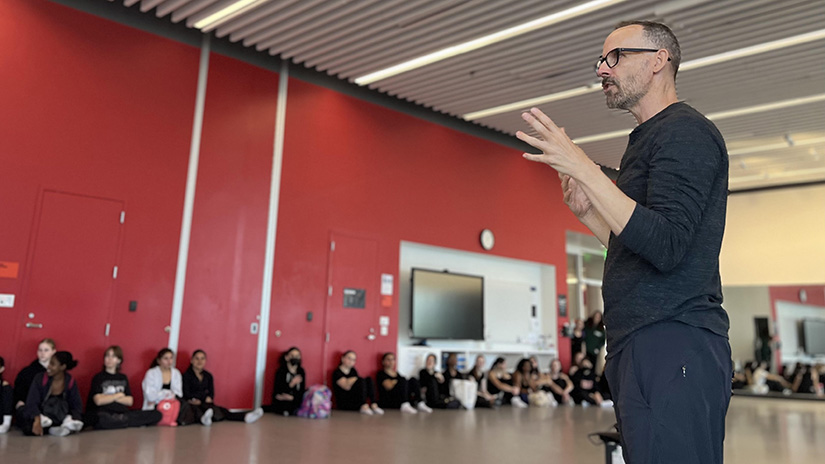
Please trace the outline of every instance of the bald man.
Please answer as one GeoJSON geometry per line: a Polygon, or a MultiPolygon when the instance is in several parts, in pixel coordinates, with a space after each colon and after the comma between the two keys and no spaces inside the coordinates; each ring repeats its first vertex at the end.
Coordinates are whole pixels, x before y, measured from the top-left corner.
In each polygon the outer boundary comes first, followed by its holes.
{"type": "Polygon", "coordinates": [[[603,284],[608,357],[605,370],[613,397],[625,460],[629,463],[722,463],[725,420],[731,393],[732,363],[728,338],[729,320],[723,308],[718,259],[724,230],[728,182],[728,158],[723,138],[712,122],[677,98],[675,79],[682,55],[675,34],[664,24],[641,21],[621,22],[607,38],[596,66],[608,107],[629,111],[639,123],[630,135],[615,185],[541,110],[533,109],[523,114],[523,119],[539,133],[537,138],[518,131],[517,137],[543,152],[523,155],[526,159],[547,164],[559,172],[565,203],[608,249],[603,284]]]}

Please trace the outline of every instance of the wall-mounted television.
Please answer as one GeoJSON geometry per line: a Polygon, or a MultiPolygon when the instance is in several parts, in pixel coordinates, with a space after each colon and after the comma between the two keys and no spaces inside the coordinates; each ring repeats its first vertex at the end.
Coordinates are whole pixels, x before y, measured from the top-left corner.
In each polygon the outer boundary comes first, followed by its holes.
{"type": "Polygon", "coordinates": [[[484,340],[484,277],[442,271],[414,268],[411,272],[411,320],[412,336],[416,338],[484,340]]]}

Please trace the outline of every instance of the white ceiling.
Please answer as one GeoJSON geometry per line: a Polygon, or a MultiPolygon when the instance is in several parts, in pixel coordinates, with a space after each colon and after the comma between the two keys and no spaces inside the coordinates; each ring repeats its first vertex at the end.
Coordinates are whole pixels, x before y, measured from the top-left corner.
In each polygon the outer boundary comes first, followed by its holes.
{"type": "MultiPolygon", "coordinates": [[[[646,19],[667,22],[681,42],[683,62],[793,36],[825,28],[825,1],[795,0],[676,0],[668,1],[631,0],[371,84],[370,88],[459,118],[467,113],[596,83],[593,64],[601,52],[603,40],[617,22],[628,19],[646,19]]],[[[218,26],[215,35],[348,81],[369,73],[582,3],[586,0],[444,0],[270,0],[218,26]]],[[[717,120],[731,151],[770,146],[786,147],[731,155],[731,190],[772,185],[825,180],[825,100],[814,103],[717,120]]],[[[707,114],[825,93],[825,38],[815,41],[678,73],[677,85],[680,98],[707,114]]],[[[632,128],[636,122],[628,113],[606,109],[601,91],[540,105],[573,138],[632,128]]],[[[125,7],[138,3],[142,12],[192,25],[235,0],[122,0],[125,7]]],[[[625,136],[580,145],[592,159],[606,166],[617,168],[627,140],[625,136]]],[[[518,110],[476,120],[478,124],[509,134],[524,128],[518,110]]]]}

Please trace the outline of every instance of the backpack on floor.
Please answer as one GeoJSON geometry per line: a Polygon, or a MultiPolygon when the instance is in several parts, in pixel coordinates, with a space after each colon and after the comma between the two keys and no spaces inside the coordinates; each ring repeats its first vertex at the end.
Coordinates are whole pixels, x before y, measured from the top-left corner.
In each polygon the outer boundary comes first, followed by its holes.
{"type": "Polygon", "coordinates": [[[298,409],[297,416],[305,418],[318,419],[329,418],[331,411],[331,390],[327,387],[323,385],[312,385],[304,395],[300,408],[298,409]]]}

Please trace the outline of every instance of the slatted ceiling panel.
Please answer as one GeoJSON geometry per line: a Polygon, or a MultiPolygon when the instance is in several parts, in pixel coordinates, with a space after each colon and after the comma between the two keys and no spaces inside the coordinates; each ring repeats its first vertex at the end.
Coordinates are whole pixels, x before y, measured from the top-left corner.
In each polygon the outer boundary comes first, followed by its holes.
{"type": "Polygon", "coordinates": [[[318,69],[342,77],[356,77],[463,42],[525,22],[543,14],[536,1],[530,2],[530,9],[535,11],[534,16],[521,9],[497,15],[510,2],[500,0],[481,2],[467,2],[459,4],[445,15],[436,18],[418,21],[406,27],[399,27],[396,23],[379,31],[368,40],[345,47],[333,56],[324,57],[326,62],[317,64],[318,69]]]}
{"type": "MultiPolygon", "coordinates": [[[[335,41],[347,37],[352,29],[357,27],[364,30],[384,21],[383,17],[395,7],[391,2],[376,0],[369,9],[364,9],[343,18],[333,18],[322,28],[318,28],[314,31],[307,31],[278,47],[270,45],[270,49],[281,49],[279,55],[285,59],[292,59],[299,55],[304,54],[308,51],[323,45],[333,48],[335,47],[335,41]]],[[[423,0],[409,3],[422,4],[423,0]]],[[[415,8],[414,4],[408,8],[415,8]]]]}
{"type": "Polygon", "coordinates": [[[320,36],[312,40],[303,39],[287,45],[282,51],[276,48],[271,48],[270,53],[288,57],[298,64],[302,64],[334,52],[340,53],[345,46],[365,40],[369,40],[375,34],[377,29],[387,27],[387,24],[394,23],[407,14],[415,14],[432,2],[428,0],[405,1],[399,4],[394,1],[387,1],[381,2],[379,7],[374,8],[374,15],[371,10],[362,12],[361,16],[355,22],[350,20],[337,22],[333,27],[320,36]]]}
{"type": "MultiPolygon", "coordinates": [[[[631,0],[374,83],[370,88],[453,116],[588,85],[599,81],[591,69],[605,37],[618,21],[626,19],[663,20],[673,28],[681,42],[685,61],[821,29],[825,26],[825,2],[804,0],[723,0],[689,1],[631,0]]],[[[218,27],[214,35],[350,81],[362,75],[585,2],[581,0],[554,1],[538,0],[271,0],[239,15],[218,27]]],[[[678,81],[679,97],[706,114],[825,92],[825,39],[813,42],[680,73],[678,81]]],[[[825,102],[716,121],[727,141],[747,143],[748,138],[825,131],[825,102]]],[[[607,110],[601,90],[540,106],[574,138],[635,127],[635,120],[624,111],[607,110]]],[[[122,0],[125,6],[137,4],[147,13],[189,25],[233,2],[229,0],[122,0]]],[[[582,145],[591,158],[607,166],[617,167],[626,144],[626,136],[582,145]]],[[[754,158],[748,173],[759,167],[774,171],[818,162],[803,155],[783,156],[779,151],[754,158]]],[[[519,110],[474,121],[480,125],[509,134],[527,128],[519,116],[519,110]]]]}

